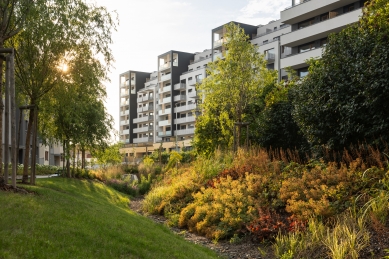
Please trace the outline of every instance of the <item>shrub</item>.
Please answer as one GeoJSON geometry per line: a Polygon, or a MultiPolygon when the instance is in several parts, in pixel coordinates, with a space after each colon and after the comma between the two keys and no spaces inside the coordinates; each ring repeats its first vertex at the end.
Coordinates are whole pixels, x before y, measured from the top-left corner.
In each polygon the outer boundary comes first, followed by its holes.
{"type": "Polygon", "coordinates": [[[321,165],[317,165],[313,168],[303,170],[300,176],[295,176],[285,179],[280,190],[280,197],[287,204],[286,209],[289,213],[294,214],[302,219],[307,219],[313,216],[318,216],[327,218],[339,213],[351,206],[354,195],[360,192],[363,186],[361,179],[361,173],[355,172],[352,168],[348,168],[342,164],[339,169],[335,163],[329,163],[325,169],[321,165]]]}
{"type": "Polygon", "coordinates": [[[108,179],[106,183],[107,185],[120,192],[133,196],[137,196],[138,192],[138,188],[137,185],[132,182],[129,182],[124,180],[112,179],[108,179]]]}
{"type": "Polygon", "coordinates": [[[247,173],[245,176],[235,180],[232,177],[228,176],[215,183],[213,188],[202,188],[201,191],[194,195],[194,201],[184,208],[181,212],[179,222],[179,227],[187,227],[192,231],[204,235],[208,237],[217,239],[229,237],[238,232],[245,230],[245,225],[253,220],[256,215],[256,206],[258,203],[256,196],[260,179],[258,175],[250,174],[247,173]]]}

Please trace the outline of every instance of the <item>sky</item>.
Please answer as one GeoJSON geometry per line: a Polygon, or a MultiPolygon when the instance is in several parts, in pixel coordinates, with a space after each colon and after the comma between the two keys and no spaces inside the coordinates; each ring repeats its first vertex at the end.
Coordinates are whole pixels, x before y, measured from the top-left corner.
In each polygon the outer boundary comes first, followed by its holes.
{"type": "Polygon", "coordinates": [[[114,15],[118,16],[119,23],[117,31],[113,33],[113,43],[111,47],[115,61],[109,74],[110,82],[106,82],[107,95],[106,108],[115,120],[115,129],[119,131],[119,74],[130,70],[146,72],[151,72],[157,70],[157,56],[171,50],[193,53],[202,51],[211,48],[211,30],[232,21],[253,25],[266,24],[270,21],[279,19],[280,11],[292,5],[292,0],[89,0],[99,6],[103,6],[114,15]]]}

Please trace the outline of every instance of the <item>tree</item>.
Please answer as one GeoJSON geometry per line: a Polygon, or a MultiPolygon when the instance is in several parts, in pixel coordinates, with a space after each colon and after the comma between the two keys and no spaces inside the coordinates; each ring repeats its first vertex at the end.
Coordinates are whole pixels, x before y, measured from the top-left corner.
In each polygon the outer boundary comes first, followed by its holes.
{"type": "Polygon", "coordinates": [[[113,166],[121,163],[123,158],[123,154],[119,152],[122,145],[121,143],[117,143],[109,146],[107,148],[100,150],[96,150],[96,151],[92,153],[92,156],[97,159],[97,163],[105,169],[109,166],[113,166]]]}
{"type": "MultiPolygon", "coordinates": [[[[6,41],[14,37],[22,30],[25,25],[26,16],[29,14],[29,11],[34,2],[33,0],[0,0],[0,49],[4,48],[6,41]]],[[[2,137],[3,135],[3,108],[4,110],[3,98],[0,98],[0,143],[3,143],[2,137]]],[[[3,97],[3,78],[4,70],[3,61],[1,57],[0,62],[0,96],[3,97]]],[[[1,144],[0,149],[0,178],[3,174],[3,168],[2,164],[3,154],[3,148],[1,144]]]]}
{"type": "Polygon", "coordinates": [[[329,41],[320,60],[311,60],[308,76],[304,78],[294,91],[294,117],[301,130],[311,144],[315,146],[323,146],[334,150],[338,150],[362,143],[374,145],[389,141],[389,84],[389,47],[388,43],[389,27],[387,22],[389,18],[389,8],[387,1],[381,0],[371,1],[364,10],[364,14],[358,24],[349,27],[337,34],[329,36],[329,41]]]}
{"type": "Polygon", "coordinates": [[[208,64],[207,77],[203,81],[199,88],[205,95],[203,102],[200,106],[203,114],[196,119],[196,129],[194,143],[199,152],[209,154],[217,147],[228,148],[232,146],[234,139],[233,137],[234,125],[237,125],[236,139],[235,142],[239,144],[241,141],[241,124],[247,120],[247,107],[256,100],[262,88],[267,85],[273,83],[276,79],[276,73],[267,69],[265,61],[262,54],[258,53],[256,47],[250,43],[249,38],[245,33],[243,29],[233,23],[226,25],[226,32],[225,36],[226,40],[224,44],[226,50],[224,59],[219,59],[214,62],[208,64]]]}
{"type": "Polygon", "coordinates": [[[292,150],[297,149],[301,151],[306,151],[308,147],[308,143],[304,137],[299,131],[299,128],[292,116],[293,107],[291,101],[290,90],[294,87],[294,82],[292,81],[287,83],[283,82],[270,85],[264,87],[258,99],[248,107],[248,117],[251,122],[250,129],[251,133],[250,136],[251,142],[268,149],[290,149],[292,150]]]}
{"type": "MultiPolygon", "coordinates": [[[[76,56],[75,53],[86,46],[93,56],[99,56],[104,62],[102,67],[99,71],[105,77],[113,59],[109,46],[111,43],[111,34],[115,27],[115,22],[105,8],[89,4],[82,0],[55,0],[51,1],[41,0],[37,0],[27,19],[29,25],[20,33],[18,37],[13,39],[9,44],[17,49],[18,54],[16,60],[17,68],[16,72],[21,100],[21,103],[32,105],[39,106],[42,98],[56,86],[61,81],[66,80],[66,75],[61,68],[65,68],[67,59],[76,56]]],[[[28,177],[29,151],[30,136],[34,117],[39,116],[32,111],[29,115],[24,163],[23,182],[26,182],[28,177]]]]}

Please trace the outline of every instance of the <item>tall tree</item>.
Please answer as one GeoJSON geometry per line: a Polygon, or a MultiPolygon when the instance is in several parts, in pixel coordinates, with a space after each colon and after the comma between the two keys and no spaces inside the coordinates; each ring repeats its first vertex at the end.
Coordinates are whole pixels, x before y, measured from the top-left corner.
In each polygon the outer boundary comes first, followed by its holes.
{"type": "MultiPolygon", "coordinates": [[[[15,36],[24,28],[25,24],[26,17],[29,13],[29,11],[34,2],[33,0],[0,0],[0,49],[4,48],[5,42],[15,36]]],[[[4,110],[3,98],[0,98],[0,143],[3,143],[2,139],[3,133],[3,108],[4,110]]],[[[3,78],[4,70],[3,61],[1,57],[0,62],[0,96],[3,97],[3,78]]],[[[3,153],[2,145],[0,145],[0,178],[3,173],[3,169],[2,165],[3,153]]]]}
{"type": "MultiPolygon", "coordinates": [[[[27,19],[29,25],[18,36],[9,43],[16,48],[18,54],[16,59],[17,69],[16,71],[21,102],[26,104],[39,106],[43,96],[49,92],[62,80],[67,80],[63,69],[66,65],[67,59],[74,57],[74,52],[78,50],[80,45],[87,45],[94,56],[98,55],[104,62],[103,70],[99,71],[106,74],[113,59],[110,48],[111,41],[111,32],[115,29],[116,23],[112,16],[105,8],[86,3],[84,0],[36,0],[34,7],[30,9],[30,14],[27,19]]],[[[29,120],[27,132],[25,156],[24,163],[23,182],[27,182],[28,177],[29,151],[29,147],[32,124],[36,115],[33,111],[29,113],[29,120]]]]}
{"type": "Polygon", "coordinates": [[[311,144],[315,146],[324,146],[331,149],[340,150],[361,143],[376,145],[389,142],[389,88],[388,84],[389,76],[389,28],[387,21],[389,20],[389,11],[388,0],[374,0],[364,9],[364,13],[359,23],[329,37],[329,41],[320,60],[311,60],[309,73],[296,88],[294,100],[294,116],[300,128],[311,144]]]}
{"type": "Polygon", "coordinates": [[[258,96],[265,85],[272,84],[276,79],[276,73],[267,69],[265,61],[262,54],[258,53],[256,47],[250,43],[249,36],[245,34],[244,30],[233,23],[226,25],[226,37],[224,58],[208,64],[207,77],[198,88],[204,93],[205,97],[200,107],[202,111],[202,115],[197,118],[196,125],[196,132],[194,142],[200,153],[204,152],[206,153],[213,152],[206,146],[228,148],[233,144],[233,137],[234,125],[237,125],[236,140],[238,144],[241,142],[241,124],[247,120],[247,108],[258,96]]]}

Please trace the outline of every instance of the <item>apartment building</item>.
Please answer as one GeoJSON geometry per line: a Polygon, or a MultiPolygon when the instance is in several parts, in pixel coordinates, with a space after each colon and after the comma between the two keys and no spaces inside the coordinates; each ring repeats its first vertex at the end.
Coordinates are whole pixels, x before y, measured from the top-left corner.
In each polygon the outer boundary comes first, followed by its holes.
{"type": "MultiPolygon", "coordinates": [[[[132,143],[137,136],[137,132],[134,132],[134,128],[130,126],[133,119],[137,118],[137,96],[138,92],[144,85],[145,80],[149,77],[150,73],[135,71],[130,70],[126,72],[119,75],[120,93],[119,91],[120,107],[120,123],[119,138],[121,142],[126,143],[132,143]]],[[[147,113],[146,109],[144,113],[147,113]]],[[[147,104],[141,103],[143,105],[147,104]]],[[[142,118],[145,119],[146,117],[142,118]]]]}
{"type": "MultiPolygon", "coordinates": [[[[195,131],[195,117],[197,109],[197,102],[201,95],[196,87],[206,76],[206,68],[208,63],[223,57],[227,50],[223,45],[225,41],[225,24],[211,30],[211,49],[207,49],[202,52],[190,53],[171,51],[165,53],[157,57],[158,70],[152,73],[128,72],[121,75],[120,88],[130,96],[121,94],[120,119],[120,140],[127,144],[122,151],[133,158],[126,161],[136,161],[135,157],[140,157],[161,147],[167,150],[172,150],[190,146],[195,131]],[[131,94],[136,98],[131,100],[131,94]],[[142,73],[142,77],[138,76],[138,73],[142,73]],[[138,78],[133,83],[133,78],[138,78]]],[[[242,28],[249,37],[251,43],[258,47],[258,52],[262,53],[267,62],[267,67],[278,71],[278,80],[287,79],[286,68],[294,69],[300,77],[304,77],[308,72],[308,65],[306,61],[311,58],[319,58],[327,42],[327,38],[330,33],[337,33],[349,25],[358,21],[365,1],[345,0],[291,0],[292,6],[281,11],[279,20],[271,21],[267,24],[257,26],[234,22],[242,28]]]]}

